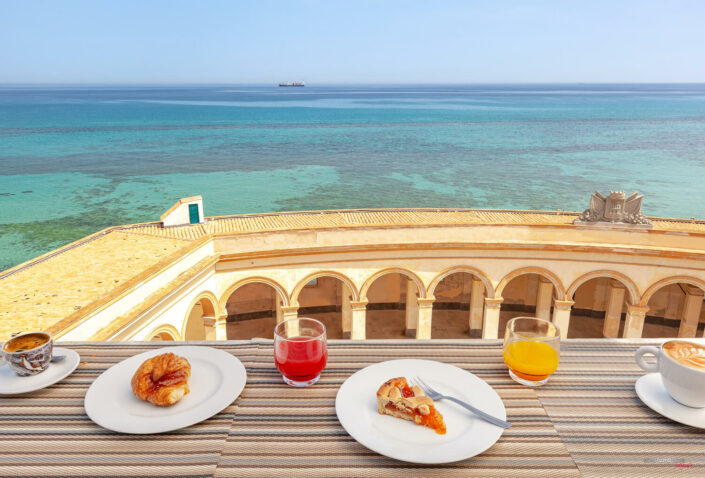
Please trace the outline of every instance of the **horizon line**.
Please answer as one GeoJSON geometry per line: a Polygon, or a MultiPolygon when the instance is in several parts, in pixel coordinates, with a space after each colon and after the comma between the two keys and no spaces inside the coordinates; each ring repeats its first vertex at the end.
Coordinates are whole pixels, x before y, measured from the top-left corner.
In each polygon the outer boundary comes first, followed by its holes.
{"type": "MultiPolygon", "coordinates": [[[[569,88],[584,87],[674,87],[705,87],[705,82],[643,82],[639,83],[631,82],[518,82],[514,83],[500,82],[495,83],[484,82],[482,83],[313,83],[307,83],[305,87],[312,89],[318,88],[367,87],[394,88],[392,87],[408,88],[417,87],[421,88],[432,87],[544,87],[548,86],[569,88]]],[[[278,82],[266,83],[163,83],[157,82],[151,83],[87,83],[0,83],[0,89],[13,89],[64,88],[68,89],[89,88],[236,88],[240,87],[245,88],[264,87],[279,88],[278,82]]]]}
{"type": "MultiPolygon", "coordinates": [[[[652,82],[611,81],[599,82],[571,82],[549,81],[544,82],[534,81],[523,82],[363,82],[357,83],[329,82],[313,83],[307,82],[306,87],[315,86],[489,86],[515,86],[528,85],[532,86],[545,85],[577,86],[584,85],[705,85],[705,81],[652,82]]],[[[0,87],[21,87],[34,86],[75,87],[79,86],[86,87],[90,86],[97,87],[124,86],[169,86],[173,87],[188,86],[278,86],[279,82],[239,82],[233,83],[211,82],[6,82],[0,82],[0,87]]]]}

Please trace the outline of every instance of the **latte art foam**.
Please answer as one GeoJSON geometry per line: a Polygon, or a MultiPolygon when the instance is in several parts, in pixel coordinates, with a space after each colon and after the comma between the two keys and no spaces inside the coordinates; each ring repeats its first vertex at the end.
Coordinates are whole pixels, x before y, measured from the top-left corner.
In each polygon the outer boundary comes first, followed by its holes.
{"type": "Polygon", "coordinates": [[[705,370],[705,347],[690,342],[680,341],[670,341],[663,345],[663,349],[668,355],[670,357],[679,363],[686,366],[698,369],[705,370]]]}

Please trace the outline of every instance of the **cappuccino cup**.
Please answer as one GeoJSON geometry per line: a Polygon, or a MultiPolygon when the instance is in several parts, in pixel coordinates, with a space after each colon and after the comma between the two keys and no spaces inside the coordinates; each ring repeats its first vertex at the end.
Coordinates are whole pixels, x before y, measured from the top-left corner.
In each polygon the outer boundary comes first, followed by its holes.
{"type": "Polygon", "coordinates": [[[51,334],[44,332],[32,332],[16,336],[6,341],[2,346],[2,357],[13,370],[20,376],[26,376],[35,375],[42,372],[47,369],[51,361],[53,349],[53,340],[51,334]]]}
{"type": "Polygon", "coordinates": [[[694,408],[705,408],[705,346],[682,340],[671,340],[664,343],[661,347],[647,346],[640,347],[636,352],[635,357],[637,365],[647,372],[656,372],[660,373],[663,384],[670,396],[679,403],[694,408]],[[657,359],[655,364],[645,363],[644,355],[654,355],[657,359]]]}

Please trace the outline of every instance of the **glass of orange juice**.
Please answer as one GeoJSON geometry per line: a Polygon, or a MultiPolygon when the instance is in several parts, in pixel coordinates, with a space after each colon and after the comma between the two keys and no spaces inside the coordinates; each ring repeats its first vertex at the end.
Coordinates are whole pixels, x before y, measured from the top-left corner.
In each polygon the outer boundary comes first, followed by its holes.
{"type": "Polygon", "coordinates": [[[509,368],[509,375],[520,384],[536,387],[546,384],[549,376],[558,368],[560,351],[560,333],[558,327],[549,321],[532,317],[517,317],[507,322],[504,338],[503,353],[504,362],[509,368]]]}

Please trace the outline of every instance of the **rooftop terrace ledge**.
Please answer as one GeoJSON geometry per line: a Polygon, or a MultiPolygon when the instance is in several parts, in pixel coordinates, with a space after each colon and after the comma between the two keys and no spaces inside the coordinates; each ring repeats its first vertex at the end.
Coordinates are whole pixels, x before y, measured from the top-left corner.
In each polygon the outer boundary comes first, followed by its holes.
{"type": "MultiPolygon", "coordinates": [[[[482,280],[487,298],[498,300],[508,278],[530,270],[538,271],[555,285],[555,300],[568,302],[576,280],[597,272],[629,282],[631,306],[645,308],[654,289],[676,280],[697,287],[705,286],[705,222],[683,219],[653,218],[653,230],[575,226],[571,223],[579,214],[562,212],[436,209],[386,209],[259,214],[208,218],[201,224],[163,228],[157,222],[109,228],[0,274],[0,282],[8,293],[0,301],[0,338],[13,332],[40,328],[52,331],[58,338],[123,340],[146,338],[150,331],[169,326],[183,334],[189,314],[188,305],[207,292],[211,297],[213,312],[203,320],[222,336],[226,301],[235,288],[250,282],[270,282],[280,295],[282,308],[296,309],[302,280],[325,271],[344,280],[355,303],[364,303],[369,282],[386,271],[400,271],[414,280],[421,298],[433,304],[433,285],[447,271],[466,268],[482,280]]],[[[483,336],[492,337],[492,320],[483,325],[483,336]]],[[[283,310],[282,316],[294,314],[296,310],[283,310]]],[[[359,314],[356,338],[360,339],[359,314]]]]}
{"type": "MultiPolygon", "coordinates": [[[[1,272],[0,280],[102,237],[112,232],[121,232],[139,234],[190,241],[207,236],[238,234],[257,232],[338,227],[390,226],[394,227],[420,225],[470,224],[483,225],[570,225],[579,216],[579,212],[487,209],[455,209],[406,208],[402,209],[366,209],[278,212],[206,217],[203,224],[169,227],[163,227],[160,222],[149,222],[109,227],[1,272]]],[[[705,220],[674,218],[649,217],[655,224],[652,233],[659,231],[681,235],[692,233],[705,233],[705,220]]],[[[634,230],[629,232],[644,232],[634,230]]]]}

